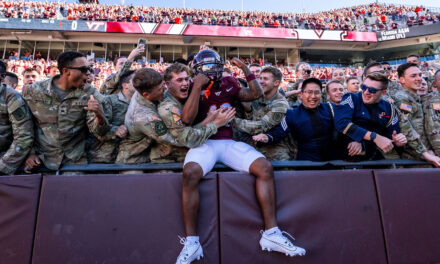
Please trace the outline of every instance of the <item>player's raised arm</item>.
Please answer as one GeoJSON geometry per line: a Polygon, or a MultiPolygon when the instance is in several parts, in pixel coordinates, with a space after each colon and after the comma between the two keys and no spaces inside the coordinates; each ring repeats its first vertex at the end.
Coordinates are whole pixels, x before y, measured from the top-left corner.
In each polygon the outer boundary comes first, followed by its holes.
{"type": "Polygon", "coordinates": [[[231,64],[241,69],[244,73],[246,77],[246,79],[249,85],[249,88],[242,88],[239,93],[239,96],[240,100],[245,101],[251,101],[255,100],[259,98],[263,95],[263,90],[260,85],[255,76],[251,71],[247,66],[245,66],[247,65],[237,58],[233,58],[231,61],[231,64]]]}

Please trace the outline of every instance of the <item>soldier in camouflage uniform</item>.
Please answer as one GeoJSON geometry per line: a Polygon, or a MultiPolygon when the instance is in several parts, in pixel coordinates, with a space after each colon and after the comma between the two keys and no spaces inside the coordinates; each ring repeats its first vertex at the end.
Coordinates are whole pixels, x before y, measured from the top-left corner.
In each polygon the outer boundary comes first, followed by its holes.
{"type": "MultiPolygon", "coordinates": [[[[10,87],[5,84],[1,84],[0,87],[0,174],[14,174],[15,172],[25,159],[32,146],[34,134],[32,117],[26,104],[20,94],[10,87]]],[[[6,72],[6,65],[0,61],[0,84],[6,72]]]]}
{"type": "MultiPolygon", "coordinates": [[[[185,158],[188,148],[195,148],[200,146],[205,143],[208,138],[217,133],[217,128],[224,125],[232,120],[232,115],[229,119],[221,110],[216,110],[216,113],[212,114],[199,124],[193,127],[183,124],[181,117],[181,112],[189,92],[189,68],[183,64],[175,63],[167,68],[164,74],[165,83],[168,89],[164,100],[159,104],[158,111],[160,116],[166,124],[171,135],[175,138],[177,142],[186,147],[179,147],[164,143],[160,144],[159,152],[152,151],[150,155],[151,161],[156,163],[175,162],[183,162],[185,158]]],[[[233,113],[231,108],[229,112],[233,113]]]]}
{"type": "Polygon", "coordinates": [[[440,89],[440,70],[437,70],[434,75],[434,77],[433,75],[434,81],[432,85],[432,92],[435,93],[439,93],[440,89]]]}
{"type": "MultiPolygon", "coordinates": [[[[401,89],[399,84],[397,81],[393,81],[389,80],[389,82],[387,92],[388,95],[392,95],[396,92],[401,89]]],[[[384,72],[384,73],[388,79],[390,79],[391,73],[391,69],[392,69],[389,63],[385,62],[384,61],[381,65],[384,72]]],[[[389,98],[389,97],[390,96],[386,97],[389,98]]]]}
{"type": "Polygon", "coordinates": [[[130,70],[133,62],[139,56],[144,53],[145,49],[144,45],[141,44],[131,51],[131,52],[127,58],[123,57],[119,57],[116,62],[116,69],[118,72],[110,75],[103,83],[100,88],[100,92],[105,95],[116,94],[120,91],[118,84],[120,82],[120,78],[125,72],[130,70]]]}
{"type": "Polygon", "coordinates": [[[149,156],[150,150],[153,152],[161,152],[155,148],[160,148],[160,143],[166,143],[177,146],[182,146],[169,132],[167,127],[162,119],[161,119],[157,110],[157,103],[163,99],[164,91],[164,83],[161,74],[152,69],[144,68],[137,71],[133,78],[133,84],[137,92],[133,96],[126,114],[125,125],[128,130],[129,136],[120,142],[119,150],[116,161],[117,163],[134,164],[145,163],[149,161],[149,156]]]}
{"type": "Polygon", "coordinates": [[[294,108],[298,107],[301,103],[299,96],[298,96],[300,92],[300,86],[303,81],[311,77],[312,69],[310,65],[308,63],[304,62],[300,62],[296,65],[295,69],[297,77],[297,81],[291,84],[286,87],[285,95],[288,101],[290,108],[294,108]]]}
{"type": "Polygon", "coordinates": [[[121,75],[120,82],[118,85],[120,92],[116,94],[108,95],[106,99],[110,108],[110,114],[107,118],[111,127],[109,131],[102,137],[91,135],[91,146],[88,155],[89,163],[114,163],[118,152],[120,140],[127,136],[128,131],[124,123],[125,121],[125,116],[132,97],[135,91],[132,81],[134,75],[134,71],[130,70],[121,75]]]}
{"type": "Polygon", "coordinates": [[[423,101],[424,123],[425,130],[427,139],[429,142],[435,155],[440,156],[440,94],[432,92],[423,97],[423,101]]]}
{"type": "MultiPolygon", "coordinates": [[[[279,93],[278,89],[283,75],[279,69],[272,67],[266,67],[261,72],[259,81],[264,91],[264,97],[251,103],[252,115],[251,120],[249,120],[238,118],[235,119],[235,124],[238,129],[251,135],[258,135],[256,134],[264,133],[280,123],[289,108],[287,100],[279,93]]],[[[292,159],[288,144],[288,139],[287,137],[280,142],[272,145],[257,146],[257,150],[266,156],[267,159],[272,160],[288,160],[292,159]]]]}
{"type": "Polygon", "coordinates": [[[403,87],[392,96],[392,99],[400,112],[410,123],[410,126],[404,127],[401,126],[402,132],[408,139],[408,143],[403,153],[403,158],[420,159],[424,159],[432,163],[436,166],[440,166],[440,157],[433,155],[428,137],[428,133],[425,129],[425,114],[420,96],[416,93],[421,85],[421,79],[422,73],[415,63],[407,63],[399,66],[398,70],[399,80],[403,87]]]}
{"type": "Polygon", "coordinates": [[[23,96],[29,107],[35,119],[35,139],[33,148],[26,162],[27,170],[37,167],[42,163],[51,170],[57,170],[64,164],[87,164],[85,146],[89,131],[97,135],[103,135],[108,131],[109,126],[103,112],[104,97],[94,88],[85,83],[90,70],[85,56],[80,52],[69,51],[60,54],[58,58],[58,64],[61,74],[44,81],[36,82],[25,91],[23,96]]]}

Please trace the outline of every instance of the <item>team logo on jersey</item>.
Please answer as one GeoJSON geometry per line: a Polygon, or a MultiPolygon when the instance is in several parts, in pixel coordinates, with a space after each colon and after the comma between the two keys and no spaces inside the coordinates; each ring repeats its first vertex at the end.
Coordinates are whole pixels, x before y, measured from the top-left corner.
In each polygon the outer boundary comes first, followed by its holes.
{"type": "Polygon", "coordinates": [[[227,109],[231,108],[231,105],[228,103],[224,103],[220,105],[220,108],[224,108],[227,109]]]}
{"type": "Polygon", "coordinates": [[[212,112],[216,110],[217,108],[217,106],[215,105],[211,105],[209,108],[209,112],[212,112]]]}
{"type": "Polygon", "coordinates": [[[226,92],[230,92],[231,91],[233,87],[232,87],[228,89],[226,89],[226,92]]]}
{"type": "Polygon", "coordinates": [[[215,92],[216,97],[217,96],[220,96],[221,92],[220,90],[219,92],[215,92]]]}

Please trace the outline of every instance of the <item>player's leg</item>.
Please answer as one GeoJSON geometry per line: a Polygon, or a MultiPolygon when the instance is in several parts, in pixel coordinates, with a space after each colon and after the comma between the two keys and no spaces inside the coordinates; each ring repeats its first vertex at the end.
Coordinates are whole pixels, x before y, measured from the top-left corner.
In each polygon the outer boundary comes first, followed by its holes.
{"type": "Polygon", "coordinates": [[[200,203],[199,188],[199,183],[203,176],[210,172],[217,161],[215,150],[210,146],[209,141],[200,147],[189,150],[185,159],[183,171],[182,184],[182,210],[185,229],[186,234],[186,238],[182,238],[181,242],[184,246],[177,260],[178,264],[189,263],[204,256],[197,232],[197,222],[200,203]]]}
{"type": "Polygon", "coordinates": [[[276,199],[274,181],[272,164],[264,157],[261,157],[252,162],[249,168],[249,173],[255,176],[256,180],[256,196],[261,208],[266,231],[267,230],[277,226],[276,215],[276,199]]]}
{"type": "Polygon", "coordinates": [[[276,251],[292,256],[305,254],[305,250],[294,245],[288,238],[284,236],[285,232],[281,231],[277,226],[276,215],[276,198],[272,164],[259,152],[252,147],[242,142],[232,142],[227,148],[222,156],[222,162],[236,170],[248,172],[256,177],[256,195],[261,208],[266,231],[262,231],[262,236],[260,243],[263,250],[276,251]]]}
{"type": "Polygon", "coordinates": [[[234,140],[228,140],[228,142],[225,146],[221,161],[226,165],[236,170],[250,173],[256,177],[256,190],[257,198],[262,210],[263,218],[266,229],[269,229],[276,226],[275,193],[272,164],[259,152],[254,148],[246,143],[233,141],[234,140]]]}

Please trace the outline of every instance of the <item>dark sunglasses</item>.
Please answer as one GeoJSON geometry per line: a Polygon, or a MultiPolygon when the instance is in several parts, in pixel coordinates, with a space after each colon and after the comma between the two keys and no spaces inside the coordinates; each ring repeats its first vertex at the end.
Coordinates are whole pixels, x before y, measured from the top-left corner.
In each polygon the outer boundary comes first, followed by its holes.
{"type": "Polygon", "coordinates": [[[310,74],[311,74],[312,71],[310,70],[303,70],[303,73],[310,74]]]}
{"type": "Polygon", "coordinates": [[[88,66],[83,66],[81,67],[67,67],[65,68],[71,69],[75,69],[81,71],[81,73],[85,74],[94,72],[93,68],[88,66]]]}
{"type": "Polygon", "coordinates": [[[383,90],[384,89],[379,89],[371,87],[366,86],[365,84],[361,84],[361,88],[363,92],[367,90],[368,88],[369,93],[374,94],[378,92],[379,91],[383,90]]]}
{"type": "Polygon", "coordinates": [[[389,67],[384,67],[385,70],[391,70],[393,68],[389,67]]]}

